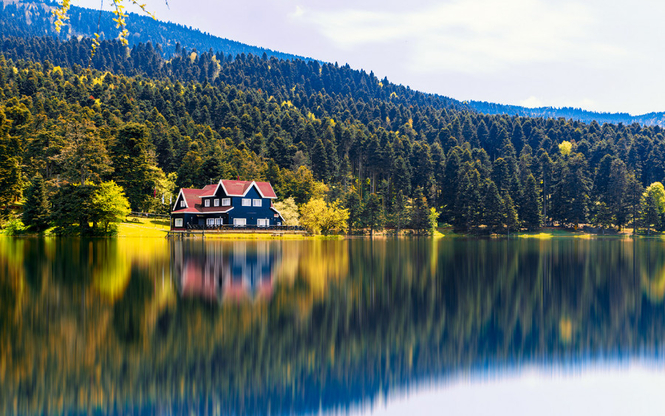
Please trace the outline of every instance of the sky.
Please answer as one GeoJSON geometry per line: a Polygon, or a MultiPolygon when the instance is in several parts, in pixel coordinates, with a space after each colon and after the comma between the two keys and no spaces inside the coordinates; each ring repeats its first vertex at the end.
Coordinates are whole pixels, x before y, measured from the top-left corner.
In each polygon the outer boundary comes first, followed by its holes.
{"type": "MultiPolygon", "coordinates": [[[[158,19],[183,24],[217,36],[278,51],[351,66],[421,91],[439,94],[460,100],[474,100],[534,107],[540,106],[573,107],[602,112],[626,112],[634,115],[665,111],[665,55],[662,44],[665,39],[665,2],[653,0],[618,1],[614,0],[401,0],[339,0],[335,1],[295,0],[168,0],[168,8],[165,0],[142,0],[158,19]]],[[[101,0],[73,0],[74,5],[99,9],[101,0]]],[[[104,2],[107,9],[110,0],[104,2]]]]}

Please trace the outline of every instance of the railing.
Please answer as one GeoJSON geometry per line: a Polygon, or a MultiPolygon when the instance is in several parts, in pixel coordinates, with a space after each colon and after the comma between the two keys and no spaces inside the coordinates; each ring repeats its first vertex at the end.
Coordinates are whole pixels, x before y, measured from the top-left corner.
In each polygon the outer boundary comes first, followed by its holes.
{"type": "Polygon", "coordinates": [[[127,216],[131,217],[135,217],[156,218],[163,218],[167,219],[170,218],[170,214],[149,213],[141,212],[133,212],[133,211],[127,216]]]}
{"type": "Polygon", "coordinates": [[[254,230],[277,231],[304,231],[304,227],[300,226],[264,226],[248,225],[244,226],[226,225],[199,225],[187,224],[186,228],[189,230],[214,231],[223,231],[254,230]]]}

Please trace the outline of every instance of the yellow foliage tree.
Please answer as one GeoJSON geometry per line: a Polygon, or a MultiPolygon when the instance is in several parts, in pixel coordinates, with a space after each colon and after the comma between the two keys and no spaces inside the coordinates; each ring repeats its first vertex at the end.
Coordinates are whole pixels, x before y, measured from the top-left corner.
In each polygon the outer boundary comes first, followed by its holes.
{"type": "Polygon", "coordinates": [[[275,210],[276,208],[285,220],[283,225],[290,226],[300,226],[300,215],[297,206],[293,197],[289,197],[283,201],[279,201],[274,203],[275,210]]]}
{"type": "Polygon", "coordinates": [[[568,141],[564,141],[560,144],[559,145],[559,149],[560,153],[564,156],[569,156],[572,150],[572,143],[568,141]]]}
{"type": "Polygon", "coordinates": [[[301,212],[300,223],[312,234],[322,234],[326,235],[338,232],[346,232],[348,225],[349,211],[340,207],[338,201],[328,204],[322,199],[318,198],[313,198],[301,207],[301,212]]]}

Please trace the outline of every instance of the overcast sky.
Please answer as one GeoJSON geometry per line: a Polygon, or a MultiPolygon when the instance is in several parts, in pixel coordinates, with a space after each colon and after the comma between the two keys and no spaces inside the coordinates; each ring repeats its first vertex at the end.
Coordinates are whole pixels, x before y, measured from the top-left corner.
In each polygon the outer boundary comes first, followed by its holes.
{"type": "MultiPolygon", "coordinates": [[[[162,20],[184,24],[221,37],[271,49],[372,71],[379,77],[423,91],[440,94],[460,100],[476,100],[528,106],[572,106],[596,111],[627,112],[634,115],[665,110],[665,54],[662,46],[665,40],[665,1],[645,0],[624,1],[610,0],[408,0],[355,0],[320,1],[306,0],[170,0],[168,9],[163,0],[142,0],[162,20]]],[[[75,0],[72,4],[99,9],[100,0],[75,0]]]]}

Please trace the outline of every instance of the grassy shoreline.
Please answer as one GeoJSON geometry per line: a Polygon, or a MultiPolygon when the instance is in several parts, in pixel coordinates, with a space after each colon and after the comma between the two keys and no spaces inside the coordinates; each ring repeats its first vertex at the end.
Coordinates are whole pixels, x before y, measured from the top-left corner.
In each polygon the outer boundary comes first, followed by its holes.
{"type": "MultiPolygon", "coordinates": [[[[634,237],[656,239],[665,239],[665,233],[655,233],[650,235],[640,234],[634,235],[631,228],[621,232],[613,232],[605,234],[555,228],[546,228],[536,231],[511,233],[509,236],[504,234],[493,234],[483,235],[467,233],[455,233],[451,227],[440,227],[429,237],[436,238],[494,238],[499,239],[504,238],[537,239],[570,238],[590,239],[599,238],[629,238],[634,237]]],[[[310,240],[314,239],[323,240],[338,240],[350,238],[369,238],[369,234],[359,235],[308,235],[277,232],[273,233],[263,232],[234,232],[230,231],[221,233],[215,232],[205,233],[205,238],[215,240],[310,240]]],[[[169,220],[140,217],[130,217],[127,221],[117,224],[117,234],[110,238],[166,238],[170,230],[169,220]]],[[[415,235],[405,232],[398,235],[384,231],[374,233],[373,238],[411,237],[415,235]]],[[[42,236],[54,236],[48,232],[40,234],[32,233],[19,234],[21,236],[29,237],[42,236]]],[[[196,237],[202,237],[199,232],[196,237]]]]}

